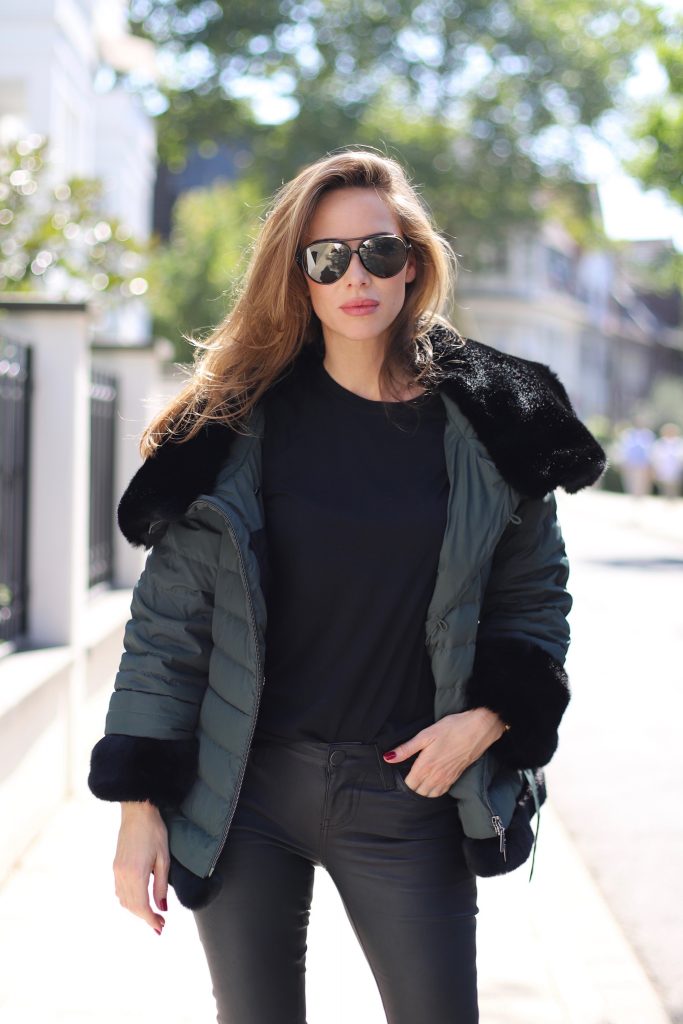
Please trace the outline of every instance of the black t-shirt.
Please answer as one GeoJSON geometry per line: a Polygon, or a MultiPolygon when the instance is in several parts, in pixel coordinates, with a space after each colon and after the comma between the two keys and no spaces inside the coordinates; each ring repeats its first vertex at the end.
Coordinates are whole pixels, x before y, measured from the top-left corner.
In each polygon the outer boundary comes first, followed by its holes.
{"type": "Polygon", "coordinates": [[[424,395],[404,403],[385,404],[358,396],[334,381],[317,358],[279,381],[266,396],[263,447],[263,492],[269,569],[268,578],[265,683],[256,731],[292,739],[377,742],[387,749],[433,721],[434,681],[425,645],[425,621],[445,526],[449,487],[444,450],[445,407],[438,394],[424,395]]]}

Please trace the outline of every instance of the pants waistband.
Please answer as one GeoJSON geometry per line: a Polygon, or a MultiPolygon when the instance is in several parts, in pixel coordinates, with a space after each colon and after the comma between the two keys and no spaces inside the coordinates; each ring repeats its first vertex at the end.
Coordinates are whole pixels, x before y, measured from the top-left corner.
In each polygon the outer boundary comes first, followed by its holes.
{"type": "Polygon", "coordinates": [[[378,767],[386,785],[392,785],[392,765],[383,758],[384,748],[376,743],[367,744],[360,741],[340,741],[328,742],[300,739],[292,740],[256,732],[254,736],[254,745],[277,746],[287,749],[300,758],[319,766],[335,768],[345,765],[349,767],[362,765],[378,767]]]}

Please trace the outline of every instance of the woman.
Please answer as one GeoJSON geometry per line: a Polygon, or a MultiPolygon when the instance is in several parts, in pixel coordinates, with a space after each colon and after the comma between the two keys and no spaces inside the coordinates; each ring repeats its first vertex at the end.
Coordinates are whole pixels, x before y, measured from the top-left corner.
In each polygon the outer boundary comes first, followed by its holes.
{"type": "Polygon", "coordinates": [[[529,815],[520,774],[549,762],[569,695],[563,664],[568,644],[568,568],[552,491],[557,485],[573,492],[597,480],[604,466],[604,453],[575,415],[563,386],[548,368],[460,338],[439,313],[448,296],[453,257],[396,161],[358,148],[333,154],[306,168],[276,195],[257,240],[241,294],[230,316],[210,337],[187,385],[142,435],[143,463],[120,501],[119,524],[131,543],[152,548],[134,594],[104,736],[93,749],[89,784],[96,796],[123,803],[114,870],[118,900],[160,932],[165,919],[149,904],[147,886],[152,871],[156,906],[165,911],[168,881],[194,916],[210,968],[220,1021],[256,1024],[305,1022],[305,940],[315,864],[329,870],[374,974],[390,1024],[428,1020],[469,1024],[478,1020],[475,953],[476,875],[511,871],[529,854],[529,815]]]}

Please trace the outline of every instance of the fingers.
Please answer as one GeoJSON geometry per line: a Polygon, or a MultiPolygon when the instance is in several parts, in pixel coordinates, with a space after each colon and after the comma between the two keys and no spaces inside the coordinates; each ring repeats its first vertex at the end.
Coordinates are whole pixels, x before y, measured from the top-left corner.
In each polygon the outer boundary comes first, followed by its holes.
{"type": "Polygon", "coordinates": [[[121,905],[143,921],[161,935],[165,922],[161,915],[153,910],[147,893],[148,875],[130,868],[123,868],[115,864],[114,868],[116,893],[121,905]]]}
{"type": "Polygon", "coordinates": [[[449,788],[457,778],[445,778],[442,773],[437,776],[432,772],[420,781],[410,781],[411,777],[413,773],[413,769],[403,778],[407,785],[417,793],[422,796],[435,798],[443,795],[448,792],[449,788]]]}
{"type": "Polygon", "coordinates": [[[396,765],[416,754],[420,754],[403,780],[419,795],[433,797],[444,795],[468,764],[461,752],[453,748],[450,736],[454,726],[454,720],[464,716],[451,715],[420,731],[413,737],[383,754],[383,759],[396,765]],[[442,752],[437,756],[437,747],[442,752]]]}
{"type": "Polygon", "coordinates": [[[139,917],[153,928],[159,935],[162,931],[165,923],[164,918],[153,910],[150,904],[148,893],[149,870],[145,870],[129,865],[121,865],[115,861],[114,866],[116,895],[122,907],[139,917]]]}
{"type": "MultiPolygon", "coordinates": [[[[160,935],[165,924],[165,918],[153,909],[150,903],[148,891],[150,872],[147,859],[139,856],[117,856],[113,866],[115,878],[115,891],[121,906],[142,919],[160,935]]],[[[169,859],[167,853],[160,851],[156,856],[153,863],[154,879],[154,897],[156,905],[163,910],[167,909],[166,901],[168,882],[169,859]]]]}
{"type": "Polygon", "coordinates": [[[135,806],[124,809],[113,868],[115,877],[115,892],[122,906],[143,920],[160,935],[166,920],[151,907],[148,890],[150,874],[154,872],[154,897],[157,906],[165,910],[170,861],[166,828],[157,811],[150,811],[135,806]]]}
{"type": "Polygon", "coordinates": [[[422,730],[409,740],[404,743],[397,745],[391,750],[384,753],[383,756],[384,760],[394,763],[398,763],[405,760],[422,749],[425,745],[424,729],[422,730]]]}
{"type": "Polygon", "coordinates": [[[168,874],[169,874],[169,857],[158,854],[153,870],[154,874],[153,893],[154,902],[159,909],[163,911],[167,911],[168,874]]]}
{"type": "Polygon", "coordinates": [[[425,748],[413,763],[408,773],[404,776],[404,780],[414,791],[423,796],[436,797],[444,795],[459,777],[468,765],[468,761],[456,752],[450,751],[447,757],[437,759],[433,752],[433,746],[427,754],[425,748]]]}

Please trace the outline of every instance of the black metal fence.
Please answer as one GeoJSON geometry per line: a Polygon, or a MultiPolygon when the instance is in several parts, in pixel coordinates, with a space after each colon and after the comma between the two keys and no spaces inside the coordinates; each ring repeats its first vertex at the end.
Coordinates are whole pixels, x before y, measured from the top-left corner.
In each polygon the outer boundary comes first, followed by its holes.
{"type": "Polygon", "coordinates": [[[113,576],[114,504],[115,440],[115,423],[117,396],[117,378],[100,371],[92,371],[90,389],[90,411],[91,433],[90,464],[89,576],[89,586],[111,581],[113,576]]]}
{"type": "Polygon", "coordinates": [[[31,353],[28,347],[0,337],[0,643],[15,640],[27,631],[26,617],[28,586],[27,559],[29,454],[30,448],[31,353]]]}

